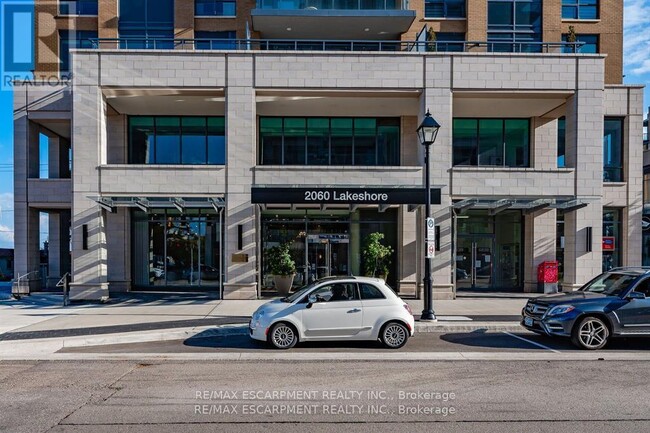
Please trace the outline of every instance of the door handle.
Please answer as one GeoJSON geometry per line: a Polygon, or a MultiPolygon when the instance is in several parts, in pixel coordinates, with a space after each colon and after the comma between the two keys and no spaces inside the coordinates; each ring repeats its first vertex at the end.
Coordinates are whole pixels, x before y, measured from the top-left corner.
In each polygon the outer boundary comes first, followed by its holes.
{"type": "Polygon", "coordinates": [[[348,311],[348,313],[356,313],[361,311],[362,310],[358,308],[354,308],[354,309],[348,311]]]}

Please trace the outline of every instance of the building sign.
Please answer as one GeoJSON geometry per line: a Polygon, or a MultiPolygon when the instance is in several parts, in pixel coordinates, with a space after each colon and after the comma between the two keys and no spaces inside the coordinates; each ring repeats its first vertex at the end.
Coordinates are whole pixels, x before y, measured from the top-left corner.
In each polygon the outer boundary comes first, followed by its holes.
{"type": "MultiPolygon", "coordinates": [[[[316,187],[308,188],[277,188],[253,187],[251,191],[252,203],[257,204],[390,204],[426,204],[425,188],[361,188],[357,187],[325,188],[316,187]]],[[[430,192],[431,196],[431,204],[441,204],[441,192],[439,188],[432,188],[430,192]]]]}
{"type": "Polygon", "coordinates": [[[603,236],[602,241],[602,250],[605,251],[614,251],[615,249],[615,237],[609,237],[603,236]]]}

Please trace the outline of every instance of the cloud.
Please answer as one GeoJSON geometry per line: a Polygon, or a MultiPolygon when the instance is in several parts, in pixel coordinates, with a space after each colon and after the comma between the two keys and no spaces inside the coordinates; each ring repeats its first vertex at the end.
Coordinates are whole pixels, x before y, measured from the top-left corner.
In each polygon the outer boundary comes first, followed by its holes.
{"type": "Polygon", "coordinates": [[[5,247],[12,248],[14,243],[14,233],[13,228],[2,224],[0,224],[0,247],[7,248],[5,247]]]}
{"type": "Polygon", "coordinates": [[[624,67],[627,72],[636,75],[643,75],[650,72],[650,31],[648,31],[648,17],[650,17],[650,0],[626,0],[624,4],[624,67]]]}

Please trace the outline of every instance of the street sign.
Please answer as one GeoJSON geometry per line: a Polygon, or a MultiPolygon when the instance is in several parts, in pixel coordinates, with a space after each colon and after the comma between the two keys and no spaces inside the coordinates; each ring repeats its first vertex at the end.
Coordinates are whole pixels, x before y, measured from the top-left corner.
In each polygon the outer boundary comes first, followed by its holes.
{"type": "Polygon", "coordinates": [[[430,218],[426,218],[426,240],[429,241],[435,241],[435,222],[434,218],[428,217],[430,218]]]}
{"type": "Polygon", "coordinates": [[[426,257],[427,259],[434,258],[435,256],[435,241],[427,241],[426,244],[426,257]]]}

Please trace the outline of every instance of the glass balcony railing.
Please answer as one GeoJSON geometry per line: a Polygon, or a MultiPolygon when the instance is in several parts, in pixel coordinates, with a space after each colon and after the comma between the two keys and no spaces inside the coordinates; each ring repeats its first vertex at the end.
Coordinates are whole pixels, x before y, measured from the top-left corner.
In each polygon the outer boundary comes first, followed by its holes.
{"type": "Polygon", "coordinates": [[[387,11],[404,10],[408,10],[408,0],[257,0],[257,9],[270,10],[383,10],[387,11]]]}

